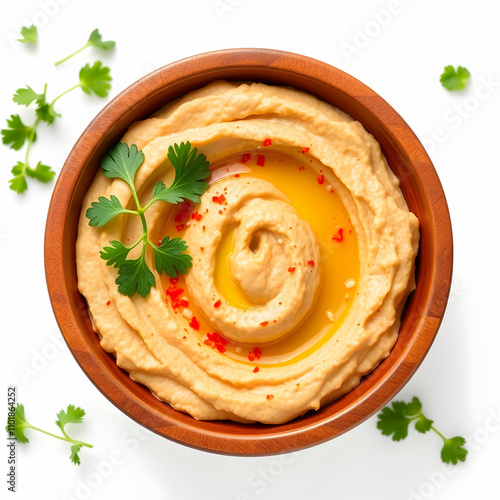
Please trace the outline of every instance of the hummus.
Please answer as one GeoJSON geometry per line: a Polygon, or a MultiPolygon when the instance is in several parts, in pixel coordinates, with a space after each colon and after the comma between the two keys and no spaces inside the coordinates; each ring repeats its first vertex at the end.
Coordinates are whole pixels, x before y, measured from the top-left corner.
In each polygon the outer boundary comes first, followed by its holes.
{"type": "Polygon", "coordinates": [[[261,84],[215,82],[166,106],[150,118],[132,125],[121,141],[142,149],[146,158],[136,175],[135,184],[140,197],[149,200],[155,183],[161,179],[167,186],[173,181],[173,169],[167,159],[168,146],[187,141],[208,157],[212,170],[210,186],[198,205],[155,203],[146,213],[151,241],[179,236],[187,242],[193,265],[184,276],[172,279],[155,271],[152,255],[147,256],[157,284],[146,298],[120,295],[115,284],[117,270],[100,258],[99,251],[112,240],[132,241],[142,234],[139,217],[120,215],[102,228],[90,227],[84,212],[101,196],[116,196],[124,207],[132,206],[130,189],[121,179],[109,179],[99,171],[84,200],[76,248],[78,282],[104,350],[113,353],[119,366],[128,372],[131,378],[148,387],[157,398],[201,420],[228,419],[242,422],[283,423],[334,400],[352,389],[389,354],[397,338],[404,302],[414,287],[414,262],[419,244],[418,219],[409,211],[396,179],[374,138],[352,117],[304,92],[261,84]]]}

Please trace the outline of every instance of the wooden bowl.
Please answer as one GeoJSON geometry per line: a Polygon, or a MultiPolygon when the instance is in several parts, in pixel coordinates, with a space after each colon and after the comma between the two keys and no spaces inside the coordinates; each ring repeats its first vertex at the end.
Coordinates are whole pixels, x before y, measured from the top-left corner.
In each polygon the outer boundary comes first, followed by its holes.
{"type": "Polygon", "coordinates": [[[48,214],[45,244],[45,265],[49,293],[55,315],[64,337],[75,358],[89,378],[110,401],[138,423],[167,438],[202,450],[239,455],[255,455],[288,452],[323,442],[350,430],[386,405],[408,381],[422,361],[434,339],[442,319],[450,289],[452,269],[452,231],[446,200],[436,172],[422,145],[410,128],[391,106],[369,88],[351,76],[322,62],[292,53],[259,49],[232,49],[197,55],[168,65],[144,77],[121,93],[100,112],[83,133],[69,155],[56,183],[48,214]],[[420,220],[421,239],[416,268],[417,289],[410,295],[405,308],[398,340],[388,357],[352,391],[322,408],[282,425],[242,424],[226,421],[198,421],[157,400],[147,388],[131,380],[126,372],[117,367],[114,357],[103,350],[91,326],[85,300],[78,291],[75,264],[75,241],[82,200],[99,167],[102,156],[118,141],[133,122],[147,117],[166,103],[217,79],[254,81],[291,86],[309,92],[343,110],[362,123],[380,144],[391,167],[401,181],[401,187],[410,209],[420,220]]]}

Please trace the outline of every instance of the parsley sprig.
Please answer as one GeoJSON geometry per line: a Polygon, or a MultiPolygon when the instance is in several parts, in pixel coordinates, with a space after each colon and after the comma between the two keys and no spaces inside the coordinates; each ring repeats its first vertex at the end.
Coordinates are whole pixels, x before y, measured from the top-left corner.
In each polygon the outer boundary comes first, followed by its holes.
{"type": "Polygon", "coordinates": [[[106,154],[101,163],[104,175],[109,178],[118,178],[126,182],[131,189],[136,209],[134,210],[124,208],[118,198],[112,194],[109,198],[100,197],[85,212],[91,226],[102,227],[119,214],[130,214],[139,216],[142,224],[142,235],[130,247],[116,240],[110,241],[110,245],[103,248],[100,252],[100,256],[107,264],[119,269],[116,283],[121,294],[131,296],[137,292],[143,299],[150,293],[151,287],[156,285],[155,278],[146,261],[146,250],[148,246],[153,249],[156,269],[159,273],[165,272],[171,277],[186,273],[192,265],[192,257],[184,253],[187,249],[187,243],[179,238],[165,237],[158,247],[148,239],[148,230],[145,212],[154,202],[163,201],[174,204],[187,200],[198,203],[202,194],[209,188],[205,180],[209,174],[209,163],[203,154],[198,154],[197,148],[191,149],[191,143],[183,143],[169,147],[167,156],[175,170],[173,183],[168,187],[161,181],[157,182],[153,188],[153,197],[142,207],[134,184],[137,171],[144,161],[144,154],[134,143],[130,147],[124,143],[119,143],[106,154]],[[142,242],[141,255],[135,259],[127,259],[129,253],[142,242]]]}
{"type": "Polygon", "coordinates": [[[14,411],[14,427],[8,422],[6,429],[9,436],[15,438],[21,443],[29,443],[29,440],[25,433],[27,429],[35,430],[60,440],[65,441],[71,444],[71,448],[70,461],[76,465],[80,465],[80,460],[79,453],[82,447],[93,448],[91,444],[71,438],[65,430],[66,424],[77,424],[82,422],[85,414],[84,410],[73,405],[68,405],[66,411],[62,410],[57,414],[56,424],[60,429],[63,435],[57,435],[34,426],[27,421],[25,415],[24,406],[18,403],[14,411]]]}
{"type": "Polygon", "coordinates": [[[422,404],[418,398],[414,397],[411,402],[407,403],[401,401],[392,403],[392,408],[388,406],[381,411],[378,416],[377,428],[381,430],[383,435],[392,436],[393,441],[399,441],[407,437],[409,424],[414,421],[416,430],[421,433],[425,433],[432,430],[442,438],[444,443],[441,453],[441,458],[443,462],[457,464],[458,461],[464,462],[468,451],[465,447],[465,439],[459,436],[448,439],[433,426],[434,422],[426,417],[422,412],[422,404]]]}
{"type": "Polygon", "coordinates": [[[35,121],[30,125],[24,123],[19,114],[12,114],[7,121],[7,128],[1,130],[2,142],[15,150],[19,150],[26,144],[24,161],[19,161],[12,169],[13,178],[9,180],[10,189],[20,194],[28,188],[27,177],[33,178],[45,183],[49,182],[54,178],[55,174],[51,167],[46,165],[39,161],[35,167],[30,164],[29,157],[31,147],[36,140],[38,126],[43,122],[50,126],[61,115],[55,111],[55,104],[61,97],[80,87],[87,94],[95,94],[100,97],[106,97],[109,93],[111,77],[109,68],[102,65],[101,61],[96,61],[91,67],[88,63],[80,70],[78,83],[60,94],[50,102],[47,97],[47,83],[45,85],[42,93],[38,93],[29,86],[17,89],[13,96],[13,101],[19,105],[28,107],[34,104],[35,108],[35,121]]]}
{"type": "Polygon", "coordinates": [[[80,48],[74,52],[60,60],[55,63],[55,67],[63,63],[85,49],[93,46],[99,48],[103,50],[109,50],[115,46],[115,41],[103,41],[100,33],[98,29],[94,29],[91,33],[87,42],[80,48]]]}

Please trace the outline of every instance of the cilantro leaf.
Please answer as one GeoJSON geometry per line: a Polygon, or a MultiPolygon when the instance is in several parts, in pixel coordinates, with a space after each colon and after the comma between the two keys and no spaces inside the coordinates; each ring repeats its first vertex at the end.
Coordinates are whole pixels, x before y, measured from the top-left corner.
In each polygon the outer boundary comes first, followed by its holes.
{"type": "Polygon", "coordinates": [[[32,88],[26,85],[26,87],[17,89],[13,97],[14,102],[20,105],[28,106],[35,101],[39,101],[45,103],[46,98],[45,94],[39,94],[35,92],[32,88]]]}
{"type": "Polygon", "coordinates": [[[104,50],[108,50],[114,47],[116,42],[112,41],[102,41],[102,35],[100,34],[98,29],[94,29],[90,35],[87,43],[86,46],[94,46],[104,50]]]}
{"type": "Polygon", "coordinates": [[[27,421],[25,417],[24,406],[18,402],[14,410],[14,419],[15,417],[14,430],[7,425],[6,429],[9,433],[13,432],[13,436],[21,443],[29,443],[29,440],[25,434],[25,430],[33,427],[27,421]]]}
{"type": "Polygon", "coordinates": [[[384,408],[378,416],[379,420],[376,427],[381,430],[383,435],[392,436],[393,441],[399,441],[406,438],[408,434],[408,427],[411,421],[404,413],[403,408],[392,403],[392,409],[388,407],[384,408]]]}
{"type": "Polygon", "coordinates": [[[33,25],[32,24],[29,28],[24,26],[21,29],[21,34],[23,38],[18,38],[17,40],[23,43],[27,43],[34,44],[37,42],[37,27],[33,25]]]}
{"type": "Polygon", "coordinates": [[[204,180],[209,176],[209,163],[203,154],[197,152],[197,148],[191,149],[191,144],[182,142],[180,145],[175,144],[169,147],[167,156],[175,169],[175,177],[173,183],[168,188],[162,183],[157,183],[154,190],[154,200],[160,200],[175,204],[182,202],[185,199],[198,203],[200,202],[200,196],[208,189],[208,185],[204,180]]]}
{"type": "Polygon", "coordinates": [[[9,180],[9,188],[14,191],[20,194],[27,189],[27,184],[25,174],[25,164],[19,161],[12,169],[12,174],[15,176],[9,180]]]}
{"type": "Polygon", "coordinates": [[[442,438],[444,443],[441,453],[442,462],[457,464],[457,460],[465,461],[468,451],[464,448],[465,440],[463,437],[455,437],[447,440],[433,425],[433,421],[424,416],[422,412],[422,405],[419,399],[414,397],[412,401],[407,403],[401,401],[392,403],[392,408],[386,407],[379,413],[378,418],[377,427],[381,430],[383,435],[392,436],[393,441],[399,441],[407,437],[409,424],[414,421],[416,430],[421,433],[425,433],[432,430],[442,438]]]}
{"type": "Polygon", "coordinates": [[[93,93],[100,97],[106,97],[108,94],[111,87],[110,82],[112,79],[110,75],[110,68],[102,65],[102,61],[96,61],[92,67],[87,63],[84,67],[82,67],[79,74],[80,86],[84,92],[90,95],[93,93]]]}
{"type": "Polygon", "coordinates": [[[192,257],[184,253],[187,249],[187,243],[179,238],[170,239],[167,235],[161,242],[160,247],[153,246],[155,254],[155,265],[158,272],[166,272],[169,276],[173,278],[177,276],[177,274],[185,274],[190,267],[192,267],[192,257]]]}
{"type": "Polygon", "coordinates": [[[80,465],[81,463],[80,458],[78,454],[81,449],[83,445],[81,444],[76,444],[71,446],[71,452],[70,457],[69,457],[72,463],[76,465],[80,465]]]}
{"type": "Polygon", "coordinates": [[[466,86],[469,79],[471,75],[469,71],[464,67],[460,66],[455,70],[453,66],[449,65],[444,68],[444,72],[441,74],[440,81],[443,86],[447,89],[451,91],[456,91],[463,90],[466,86]]]}
{"type": "Polygon", "coordinates": [[[19,150],[24,144],[26,140],[31,140],[33,143],[36,139],[36,135],[34,127],[25,125],[22,121],[19,115],[11,115],[10,119],[7,119],[7,123],[8,129],[1,129],[2,138],[2,142],[7,145],[16,150],[19,150]]]}
{"type": "Polygon", "coordinates": [[[66,411],[62,410],[57,414],[57,419],[55,422],[61,429],[64,433],[64,427],[69,423],[75,423],[75,424],[83,422],[83,418],[86,412],[82,409],[73,405],[68,405],[67,409],[66,411]]]}
{"type": "Polygon", "coordinates": [[[454,437],[452,438],[444,440],[444,445],[441,452],[441,457],[443,462],[448,463],[452,463],[456,465],[458,461],[465,462],[468,451],[464,446],[466,440],[462,437],[454,437]]]}
{"type": "Polygon", "coordinates": [[[416,421],[415,422],[415,428],[418,432],[423,433],[425,433],[432,429],[433,420],[427,419],[424,415],[420,415],[416,421]]]}
{"type": "Polygon", "coordinates": [[[120,178],[126,182],[130,186],[132,190],[135,190],[134,185],[134,180],[136,172],[144,160],[144,155],[142,151],[137,149],[137,145],[133,144],[130,149],[126,143],[118,143],[105,155],[101,163],[104,175],[109,178],[120,178]]]}
{"type": "Polygon", "coordinates": [[[112,240],[114,241],[110,241],[111,246],[106,246],[100,251],[100,255],[102,259],[106,261],[107,265],[112,265],[116,268],[121,267],[125,262],[128,255],[132,248],[133,247],[127,247],[117,240],[112,240]]]}
{"type": "Polygon", "coordinates": [[[55,177],[55,173],[50,166],[45,165],[40,162],[38,162],[37,166],[33,169],[29,167],[26,167],[25,172],[27,176],[37,179],[38,181],[46,183],[51,181],[55,177]]]}
{"type": "Polygon", "coordinates": [[[40,120],[44,121],[49,124],[50,126],[53,122],[56,117],[61,117],[61,114],[55,112],[54,108],[54,104],[53,102],[49,104],[45,103],[46,104],[39,104],[35,112],[37,116],[40,120]]]}
{"type": "Polygon", "coordinates": [[[116,216],[123,213],[130,213],[131,211],[124,209],[119,199],[115,195],[111,195],[109,199],[104,197],[99,197],[97,202],[93,202],[90,207],[86,212],[86,217],[90,219],[89,225],[94,226],[101,227],[108,223],[112,219],[116,216]]]}
{"type": "Polygon", "coordinates": [[[144,299],[150,292],[152,286],[155,286],[156,282],[153,274],[147,265],[142,254],[138,259],[132,260],[127,260],[123,263],[121,265],[118,272],[118,276],[115,282],[118,286],[118,292],[124,295],[131,296],[136,292],[144,299]]]}

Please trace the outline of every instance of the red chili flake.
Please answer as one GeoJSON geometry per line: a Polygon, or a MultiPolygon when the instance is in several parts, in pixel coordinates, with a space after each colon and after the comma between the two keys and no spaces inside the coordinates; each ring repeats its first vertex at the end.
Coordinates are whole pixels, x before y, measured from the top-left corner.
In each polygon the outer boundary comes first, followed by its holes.
{"type": "Polygon", "coordinates": [[[259,324],[264,327],[268,325],[269,322],[268,321],[264,321],[259,324]]]}
{"type": "Polygon", "coordinates": [[[268,138],[263,141],[263,146],[266,147],[271,145],[272,144],[272,140],[268,138]]]}
{"type": "Polygon", "coordinates": [[[272,400],[274,397],[275,396],[271,394],[267,394],[269,395],[266,395],[266,399],[268,400],[272,400]]]}
{"type": "Polygon", "coordinates": [[[204,251],[204,247],[200,247],[200,251],[204,251]]]}
{"type": "Polygon", "coordinates": [[[246,153],[244,154],[243,154],[240,160],[240,162],[244,164],[245,163],[251,160],[251,155],[250,153],[246,153]]]}
{"type": "Polygon", "coordinates": [[[260,349],[261,348],[256,347],[251,351],[250,351],[248,355],[248,358],[252,363],[255,359],[260,360],[262,353],[260,349]]]}
{"type": "Polygon", "coordinates": [[[172,278],[172,276],[169,280],[169,282],[173,285],[177,284],[178,280],[178,277],[172,278]]]}
{"type": "Polygon", "coordinates": [[[226,202],[226,199],[223,193],[219,196],[213,196],[212,198],[213,202],[220,204],[224,204],[222,203],[226,202]]]}
{"type": "Polygon", "coordinates": [[[111,302],[109,299],[106,303],[107,307],[108,306],[112,303],[111,302]]]}
{"type": "Polygon", "coordinates": [[[303,147],[302,150],[302,154],[305,154],[309,152],[310,148],[308,147],[303,147]]]}
{"type": "Polygon", "coordinates": [[[265,163],[265,159],[264,155],[258,155],[257,160],[257,165],[263,167],[265,163]]]}
{"type": "Polygon", "coordinates": [[[183,219],[183,217],[181,213],[179,213],[174,217],[174,221],[177,222],[181,222],[183,219]]]}
{"type": "Polygon", "coordinates": [[[235,177],[240,177],[240,174],[238,173],[233,176],[235,177]]]}
{"type": "Polygon", "coordinates": [[[202,218],[202,214],[201,214],[197,211],[196,211],[191,214],[191,219],[193,220],[200,221],[202,218]]]}
{"type": "Polygon", "coordinates": [[[185,339],[188,337],[184,336],[181,338],[185,340],[185,339]]]}
{"type": "Polygon", "coordinates": [[[305,170],[305,167],[303,166],[299,166],[299,171],[301,171],[305,170]]]}
{"type": "Polygon", "coordinates": [[[175,226],[177,231],[181,231],[183,230],[185,226],[184,224],[180,224],[180,225],[175,226]]]}
{"type": "Polygon", "coordinates": [[[221,299],[220,299],[216,301],[213,306],[215,307],[213,308],[219,308],[221,305],[222,304],[221,299]]]}
{"type": "Polygon", "coordinates": [[[321,185],[323,184],[325,179],[324,175],[319,175],[317,179],[318,184],[321,185]]]}
{"type": "Polygon", "coordinates": [[[183,307],[187,307],[189,306],[189,302],[186,298],[182,298],[180,301],[180,306],[183,307]]]}
{"type": "Polygon", "coordinates": [[[206,226],[204,226],[206,225],[202,226],[202,230],[205,231],[206,230],[206,226]]]}
{"type": "Polygon", "coordinates": [[[184,292],[184,289],[179,287],[173,286],[166,288],[166,293],[172,300],[175,299],[184,292]]]}
{"type": "Polygon", "coordinates": [[[336,229],[337,233],[337,234],[332,237],[333,240],[338,242],[342,242],[343,240],[343,228],[342,228],[339,226],[338,225],[336,229]]]}
{"type": "Polygon", "coordinates": [[[315,265],[315,261],[314,260],[310,260],[306,263],[312,267],[316,266],[315,265]]]}
{"type": "Polygon", "coordinates": [[[224,338],[220,336],[217,332],[212,332],[214,333],[207,333],[207,339],[204,340],[204,343],[209,346],[215,348],[218,352],[223,353],[227,350],[226,349],[225,347],[228,343],[228,341],[224,338]]]}
{"type": "Polygon", "coordinates": [[[194,316],[193,316],[190,321],[189,326],[197,331],[198,331],[200,326],[198,321],[196,317],[194,316]]]}
{"type": "Polygon", "coordinates": [[[259,367],[257,366],[253,369],[253,373],[257,373],[259,371],[259,367]]]}
{"type": "Polygon", "coordinates": [[[296,267],[289,267],[288,270],[288,272],[292,273],[293,272],[296,270],[296,267]]]}

